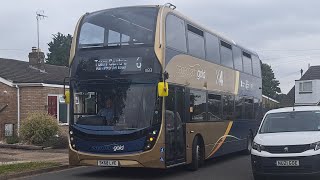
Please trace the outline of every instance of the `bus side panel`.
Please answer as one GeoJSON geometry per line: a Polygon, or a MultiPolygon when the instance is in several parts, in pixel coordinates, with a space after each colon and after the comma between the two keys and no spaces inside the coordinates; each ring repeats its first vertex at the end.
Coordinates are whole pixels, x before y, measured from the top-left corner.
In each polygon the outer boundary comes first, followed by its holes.
{"type": "Polygon", "coordinates": [[[225,134],[230,126],[231,121],[221,121],[219,122],[201,122],[187,123],[186,126],[186,133],[187,163],[191,163],[192,157],[192,144],[195,137],[197,135],[202,137],[204,142],[206,159],[208,158],[213,151],[217,151],[216,148],[219,149],[223,142],[222,140],[224,139],[225,134]]]}
{"type": "Polygon", "coordinates": [[[258,121],[252,120],[237,120],[232,122],[232,127],[222,146],[215,152],[217,153],[212,154],[211,157],[217,157],[219,156],[244,150],[247,148],[247,140],[248,136],[252,131],[252,136],[257,127],[258,127],[257,122],[258,121]]]}
{"type": "Polygon", "coordinates": [[[197,134],[203,138],[205,147],[205,158],[207,159],[235,152],[241,151],[246,149],[247,143],[247,137],[250,132],[250,130],[254,131],[257,127],[257,122],[253,120],[245,120],[241,121],[229,121],[207,122],[203,122],[187,123],[186,127],[187,157],[187,163],[191,163],[192,157],[192,144],[195,137],[197,134]]]}

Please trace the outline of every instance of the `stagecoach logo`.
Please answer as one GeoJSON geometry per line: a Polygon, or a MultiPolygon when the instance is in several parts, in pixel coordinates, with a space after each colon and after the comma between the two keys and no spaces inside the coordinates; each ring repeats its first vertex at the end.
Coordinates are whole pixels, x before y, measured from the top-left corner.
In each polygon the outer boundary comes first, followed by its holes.
{"type": "Polygon", "coordinates": [[[91,149],[97,151],[115,151],[113,152],[119,151],[123,151],[125,147],[123,146],[125,145],[111,144],[110,145],[96,146],[92,146],[91,149]]]}
{"type": "Polygon", "coordinates": [[[220,86],[223,86],[224,82],[223,78],[224,74],[223,76],[223,71],[221,70],[216,70],[216,84],[220,86]]]}
{"type": "Polygon", "coordinates": [[[284,150],[284,152],[289,152],[289,148],[287,147],[285,147],[284,150]]]}
{"type": "Polygon", "coordinates": [[[189,67],[177,65],[177,74],[181,77],[189,77],[187,78],[193,77],[197,79],[198,80],[202,79],[206,79],[206,74],[205,76],[206,71],[204,69],[203,70],[199,64],[197,64],[193,66],[189,65],[187,66],[189,67]]]}

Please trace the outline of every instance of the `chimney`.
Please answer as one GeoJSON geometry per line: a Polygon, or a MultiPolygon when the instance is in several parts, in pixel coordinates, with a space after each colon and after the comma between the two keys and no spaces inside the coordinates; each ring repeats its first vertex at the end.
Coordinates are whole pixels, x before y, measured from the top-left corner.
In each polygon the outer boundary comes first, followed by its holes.
{"type": "Polygon", "coordinates": [[[32,51],[30,52],[28,58],[29,56],[29,66],[33,67],[34,68],[39,69],[41,71],[45,71],[44,65],[45,61],[45,56],[43,52],[40,51],[42,50],[35,48],[37,47],[32,47],[32,51]]]}

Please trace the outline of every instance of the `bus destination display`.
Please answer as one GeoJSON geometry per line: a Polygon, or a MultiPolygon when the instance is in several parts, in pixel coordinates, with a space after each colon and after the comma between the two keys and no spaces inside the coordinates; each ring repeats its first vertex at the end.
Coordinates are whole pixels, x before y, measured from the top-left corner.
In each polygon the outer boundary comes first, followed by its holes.
{"type": "Polygon", "coordinates": [[[96,59],[95,62],[95,70],[98,71],[137,71],[141,71],[142,65],[142,58],[140,57],[130,57],[126,58],[114,58],[100,59],[96,59]]]}

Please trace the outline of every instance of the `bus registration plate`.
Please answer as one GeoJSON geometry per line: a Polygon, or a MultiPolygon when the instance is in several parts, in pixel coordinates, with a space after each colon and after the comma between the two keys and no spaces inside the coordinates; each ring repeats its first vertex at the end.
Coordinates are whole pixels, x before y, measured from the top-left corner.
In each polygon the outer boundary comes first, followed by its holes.
{"type": "Polygon", "coordinates": [[[277,161],[276,164],[278,166],[282,166],[280,167],[287,166],[300,166],[299,161],[300,160],[279,160],[281,161],[277,161]]]}
{"type": "Polygon", "coordinates": [[[119,166],[119,162],[115,160],[98,160],[97,165],[98,163],[98,166],[113,167],[115,167],[119,166]]]}

